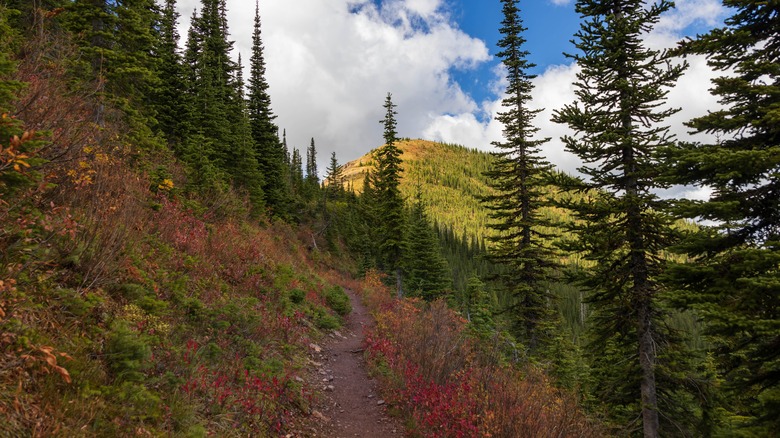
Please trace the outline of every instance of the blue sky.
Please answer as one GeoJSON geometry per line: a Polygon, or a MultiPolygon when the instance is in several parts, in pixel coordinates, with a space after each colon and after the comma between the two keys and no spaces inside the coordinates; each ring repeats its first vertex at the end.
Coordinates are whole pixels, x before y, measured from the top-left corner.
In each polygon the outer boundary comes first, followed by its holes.
{"type": "MultiPolygon", "coordinates": [[[[503,75],[494,56],[502,17],[500,0],[260,0],[260,6],[270,95],[279,127],[286,130],[290,147],[305,148],[313,136],[317,142],[321,169],[333,150],[342,163],[359,157],[382,143],[381,119],[385,94],[391,92],[397,107],[399,136],[450,142],[490,151],[492,141],[500,140],[502,128],[493,117],[500,109],[503,75]]],[[[530,62],[537,63],[533,106],[546,109],[536,118],[540,136],[553,138],[546,148],[548,160],[566,171],[576,171],[577,159],[564,151],[559,137],[567,133],[566,128],[550,122],[551,112],[574,99],[572,86],[578,67],[562,54],[576,50],[570,42],[579,26],[573,0],[526,0],[520,1],[530,62]]],[[[656,29],[646,37],[646,43],[653,48],[672,47],[678,40],[721,24],[727,13],[719,0],[677,0],[677,9],[663,17],[656,29]]],[[[713,74],[702,58],[690,58],[690,69],[669,94],[669,105],[684,109],[669,121],[673,131],[683,138],[688,134],[682,122],[718,106],[707,90],[713,74]]],[[[249,60],[255,2],[251,0],[228,0],[228,18],[237,53],[249,60]]],[[[186,35],[187,21],[200,0],[179,0],[182,36],[186,35]]]]}
{"type": "MultiPolygon", "coordinates": [[[[565,63],[564,51],[571,53],[573,49],[570,40],[579,27],[579,17],[575,14],[573,4],[557,5],[545,0],[521,2],[522,16],[527,30],[524,35],[529,53],[528,60],[537,65],[529,71],[534,74],[541,74],[550,65],[565,63]]],[[[495,46],[501,37],[499,30],[502,17],[501,2],[493,1],[460,0],[452,1],[453,17],[463,31],[485,41],[491,54],[495,55],[499,49],[495,46]]],[[[484,64],[475,70],[454,70],[453,76],[467,92],[474,96],[478,102],[492,95],[488,86],[493,74],[492,69],[499,60],[493,60],[484,64]]]]}

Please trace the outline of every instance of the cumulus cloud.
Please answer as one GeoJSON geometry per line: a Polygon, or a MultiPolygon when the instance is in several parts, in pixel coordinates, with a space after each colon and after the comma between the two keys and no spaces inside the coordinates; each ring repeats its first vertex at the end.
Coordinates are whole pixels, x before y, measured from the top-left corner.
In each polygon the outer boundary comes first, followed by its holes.
{"type": "MultiPolygon", "coordinates": [[[[314,136],[320,153],[320,168],[324,168],[326,159],[334,149],[342,162],[356,158],[382,143],[383,102],[387,92],[391,92],[398,107],[399,136],[418,137],[492,150],[491,142],[502,140],[502,126],[496,119],[506,85],[505,72],[499,65],[495,70],[493,82],[488,85],[497,98],[477,103],[451,78],[452,69],[471,69],[492,61],[485,43],[464,33],[453,23],[448,6],[451,0],[296,0],[295,8],[282,0],[264,0],[260,3],[263,37],[272,104],[280,127],[287,130],[289,146],[303,149],[314,136]]],[[[568,133],[568,128],[551,122],[552,112],[575,100],[573,83],[579,67],[570,64],[550,66],[534,80],[533,106],[544,109],[535,118],[539,138],[552,138],[545,148],[547,159],[566,172],[575,172],[580,163],[578,159],[565,151],[560,137],[568,133]]],[[[683,139],[691,139],[683,122],[718,107],[718,103],[708,92],[713,74],[702,57],[690,57],[690,68],[668,95],[668,106],[683,109],[668,121],[673,132],[683,139]]],[[[673,47],[692,26],[709,27],[721,22],[726,12],[717,0],[676,0],[677,8],[664,16],[654,31],[646,37],[646,43],[653,48],[673,47]]],[[[246,0],[228,0],[228,16],[236,49],[248,64],[251,51],[251,37],[255,4],[246,0]]],[[[182,35],[186,35],[189,17],[200,0],[179,0],[182,35]]],[[[570,0],[548,0],[555,5],[570,4],[570,0]]]]}
{"type": "MultiPolygon", "coordinates": [[[[551,122],[554,111],[575,100],[573,83],[580,68],[575,64],[550,66],[533,81],[535,87],[532,96],[531,106],[544,109],[536,117],[534,124],[539,128],[537,138],[551,138],[544,148],[547,159],[563,171],[574,173],[581,164],[578,158],[565,151],[561,137],[570,133],[568,127],[551,122]]],[[[685,60],[690,64],[684,75],[669,92],[665,107],[682,109],[667,120],[671,132],[680,140],[705,142],[715,140],[710,136],[700,134],[693,137],[684,123],[719,107],[717,99],[710,94],[711,79],[718,75],[707,66],[704,56],[692,56],[685,60]]],[[[490,143],[501,140],[502,128],[494,116],[501,110],[500,97],[496,100],[482,103],[481,108],[491,116],[480,120],[470,112],[435,117],[423,133],[427,138],[464,144],[468,146],[491,150],[490,143]]],[[[677,8],[664,16],[654,32],[646,36],[645,44],[654,49],[672,48],[685,35],[685,30],[697,23],[712,27],[722,20],[726,12],[717,0],[677,0],[677,8]]],[[[675,192],[688,196],[701,197],[704,192],[679,187],[675,192]]],[[[506,83],[500,79],[506,74],[502,69],[496,69],[497,83],[500,89],[498,96],[502,96],[506,83]]],[[[558,3],[567,3],[562,0],[552,0],[558,3]]]]}
{"type": "MultiPolygon", "coordinates": [[[[435,115],[474,112],[479,107],[449,75],[452,68],[468,69],[490,59],[484,42],[469,36],[452,24],[444,0],[385,0],[380,8],[373,1],[335,0],[296,0],[295,8],[284,0],[265,0],[260,3],[263,39],[272,104],[279,127],[287,130],[288,144],[292,147],[305,148],[314,136],[320,156],[320,168],[324,168],[325,160],[334,149],[342,162],[356,158],[382,143],[382,127],[379,122],[384,116],[383,104],[387,92],[391,92],[398,109],[399,136],[419,137],[435,115]]],[[[228,17],[236,49],[247,63],[251,53],[251,37],[255,4],[245,0],[228,0],[228,17]]],[[[182,34],[186,34],[188,18],[200,0],[179,0],[182,34]]]]}

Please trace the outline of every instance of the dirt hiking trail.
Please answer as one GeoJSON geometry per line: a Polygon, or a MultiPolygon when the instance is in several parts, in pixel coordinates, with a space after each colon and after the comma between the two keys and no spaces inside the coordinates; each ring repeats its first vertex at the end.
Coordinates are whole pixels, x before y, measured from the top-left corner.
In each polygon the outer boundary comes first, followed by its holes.
{"type": "Polygon", "coordinates": [[[371,438],[402,437],[404,429],[399,420],[387,414],[387,406],[378,391],[378,382],[368,375],[363,353],[363,327],[372,327],[374,321],[368,311],[353,291],[346,290],[352,304],[352,313],[346,317],[344,327],[330,334],[321,345],[313,345],[312,373],[310,377],[314,385],[323,391],[323,397],[315,403],[312,409],[312,422],[303,435],[330,438],[343,438],[362,437],[371,438]]]}

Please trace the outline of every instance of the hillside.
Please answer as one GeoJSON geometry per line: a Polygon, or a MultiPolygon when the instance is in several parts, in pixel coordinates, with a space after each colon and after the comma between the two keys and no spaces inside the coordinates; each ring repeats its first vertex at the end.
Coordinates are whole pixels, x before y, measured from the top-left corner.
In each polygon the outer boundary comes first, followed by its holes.
{"type": "MultiPolygon", "coordinates": [[[[484,174],[489,168],[493,159],[492,154],[458,145],[441,143],[424,140],[403,139],[396,144],[403,152],[401,157],[403,170],[401,186],[401,193],[408,199],[412,199],[419,185],[428,208],[427,212],[431,219],[441,226],[452,227],[456,235],[469,239],[474,238],[482,240],[491,232],[489,228],[489,213],[479,199],[492,191],[484,174]]],[[[365,173],[373,167],[372,151],[365,155],[344,165],[345,185],[357,191],[361,190],[365,173]]],[[[552,207],[541,208],[540,214],[562,222],[567,222],[573,220],[567,211],[552,207]]],[[[551,189],[548,193],[553,196],[551,189]]]]}
{"type": "MultiPolygon", "coordinates": [[[[438,143],[430,141],[405,139],[398,142],[397,146],[402,150],[403,169],[401,190],[404,197],[411,199],[416,191],[417,184],[421,186],[431,219],[442,225],[455,227],[455,233],[483,238],[486,232],[488,219],[487,212],[480,204],[479,197],[488,194],[490,190],[483,174],[489,167],[492,159],[491,154],[457,145],[438,143]]],[[[373,167],[372,151],[361,157],[344,165],[345,184],[359,191],[366,171],[373,167]]]]}

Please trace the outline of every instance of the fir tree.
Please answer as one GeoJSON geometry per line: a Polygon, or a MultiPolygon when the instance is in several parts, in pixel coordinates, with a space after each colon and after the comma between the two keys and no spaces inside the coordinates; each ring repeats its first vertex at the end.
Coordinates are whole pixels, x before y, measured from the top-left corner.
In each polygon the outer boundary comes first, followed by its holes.
{"type": "Polygon", "coordinates": [[[392,101],[392,95],[388,92],[384,105],[386,112],[384,119],[380,122],[384,127],[384,135],[385,145],[375,151],[376,167],[376,173],[374,177],[374,186],[378,203],[378,213],[381,220],[381,231],[379,248],[382,256],[382,262],[385,269],[390,272],[395,271],[397,287],[397,293],[400,299],[402,292],[401,285],[402,285],[400,265],[402,253],[404,230],[404,202],[399,189],[401,173],[401,152],[396,145],[397,138],[396,125],[397,127],[395,106],[392,101]]]}
{"type": "Polygon", "coordinates": [[[585,165],[579,169],[590,181],[579,186],[583,190],[590,189],[589,196],[566,203],[581,221],[577,249],[584,251],[596,265],[583,273],[583,284],[590,292],[589,298],[594,310],[591,324],[595,332],[590,348],[594,356],[594,373],[597,379],[595,397],[609,403],[613,418],[627,431],[633,431],[639,417],[644,436],[656,437],[662,434],[678,434],[693,422],[694,413],[686,411],[690,403],[679,403],[690,380],[686,378],[686,356],[677,354],[682,347],[666,329],[659,277],[664,268],[662,253],[676,238],[670,219],[661,212],[665,204],[652,192],[661,186],[657,180],[659,165],[653,154],[674,142],[663,122],[677,110],[657,108],[686,66],[669,64],[669,53],[650,50],[643,46],[642,37],[673,4],[664,0],[647,6],[642,0],[579,0],[575,8],[584,17],[575,45],[583,54],[572,56],[583,69],[577,76],[576,93],[579,102],[568,105],[556,113],[555,121],[569,125],[576,135],[563,138],[566,148],[580,157],[585,165]]]}
{"type": "MultiPolygon", "coordinates": [[[[65,27],[78,37],[77,42],[81,55],[73,61],[73,69],[77,76],[91,79],[99,96],[109,98],[127,112],[133,112],[136,118],[149,118],[148,114],[143,116],[136,111],[149,105],[153,84],[156,80],[155,72],[155,60],[152,55],[156,41],[153,29],[157,27],[160,20],[159,10],[154,0],[131,0],[120,2],[101,0],[75,0],[67,5],[63,20],[65,27]]],[[[94,116],[96,123],[103,124],[105,115],[104,105],[96,105],[94,116]]]]}
{"type": "Polygon", "coordinates": [[[705,219],[715,224],[691,235],[681,247],[692,259],[692,263],[676,266],[671,279],[680,290],[680,303],[705,319],[707,332],[712,335],[719,363],[734,397],[730,407],[739,415],[758,419],[757,435],[770,435],[780,428],[780,253],[780,127],[778,119],[780,104],[780,20],[777,2],[743,1],[724,1],[734,12],[724,26],[681,45],[682,53],[704,54],[713,69],[730,72],[713,81],[712,93],[720,98],[724,108],[693,119],[688,125],[696,131],[717,134],[720,141],[713,144],[685,144],[669,151],[673,182],[711,187],[713,193],[706,202],[679,200],[679,210],[685,217],[705,219]]]}
{"type": "Polygon", "coordinates": [[[274,122],[276,117],[271,108],[271,100],[268,92],[269,86],[265,78],[266,68],[261,31],[261,23],[259,9],[259,3],[256,4],[252,42],[252,54],[250,62],[250,72],[248,104],[252,135],[255,145],[257,158],[265,181],[263,187],[267,204],[273,214],[284,217],[287,213],[287,206],[289,202],[289,188],[285,183],[285,154],[278,136],[278,129],[274,122]]]}
{"type": "Polygon", "coordinates": [[[294,194],[301,196],[303,191],[304,185],[304,175],[302,159],[300,151],[296,148],[294,148],[292,153],[291,162],[291,172],[292,190],[294,194]]]}
{"type": "Polygon", "coordinates": [[[340,197],[344,192],[344,185],[343,166],[339,164],[334,150],[332,153],[329,166],[327,170],[326,183],[326,197],[333,199],[340,197]]]}
{"type": "Polygon", "coordinates": [[[177,27],[179,15],[176,9],[176,0],[166,0],[162,13],[158,34],[158,41],[156,49],[157,63],[157,75],[159,83],[154,93],[154,104],[159,130],[163,133],[170,144],[174,145],[174,149],[178,151],[187,133],[187,97],[185,83],[185,72],[181,54],[178,47],[179,37],[177,27]]]}
{"type": "Polygon", "coordinates": [[[491,239],[494,243],[490,253],[491,260],[505,266],[504,274],[498,279],[515,299],[510,308],[516,325],[515,335],[535,354],[554,338],[556,316],[549,291],[549,280],[551,269],[555,264],[546,235],[541,234],[540,227],[550,227],[550,223],[539,215],[539,208],[544,205],[544,195],[541,190],[544,176],[551,166],[539,156],[540,148],[549,139],[532,139],[538,129],[532,126],[533,117],[541,110],[529,110],[533,77],[527,71],[535,66],[526,60],[528,52],[523,49],[525,41],[521,34],[526,30],[523,26],[516,0],[503,0],[502,38],[497,45],[502,49],[498,54],[507,70],[508,87],[502,105],[507,110],[496,117],[504,126],[504,140],[492,143],[500,150],[495,155],[496,159],[486,175],[497,194],[483,198],[493,220],[490,226],[498,233],[491,239]]]}
{"type": "Polygon", "coordinates": [[[264,205],[264,198],[263,185],[264,177],[260,170],[252,137],[248,112],[244,95],[245,84],[243,80],[241,55],[239,55],[233,94],[230,104],[230,112],[239,116],[234,122],[231,142],[232,146],[229,151],[229,157],[227,163],[227,170],[233,177],[233,181],[238,188],[247,192],[255,214],[259,213],[264,205]]]}
{"type": "Polygon", "coordinates": [[[427,217],[422,197],[422,188],[418,185],[415,202],[410,213],[407,238],[404,247],[404,258],[403,262],[405,275],[404,280],[407,289],[411,295],[420,297],[428,301],[432,301],[443,296],[451,284],[451,277],[445,260],[442,254],[438,238],[427,217]]]}
{"type": "Polygon", "coordinates": [[[379,266],[379,231],[376,224],[380,223],[380,218],[378,212],[378,203],[377,194],[374,188],[372,172],[367,171],[364,175],[358,206],[360,221],[360,226],[358,250],[361,261],[361,270],[363,273],[370,268],[375,268],[379,266]]]}
{"type": "Polygon", "coordinates": [[[315,141],[313,137],[306,152],[306,175],[305,179],[307,199],[312,199],[320,186],[317,164],[317,155],[315,141]]]}

